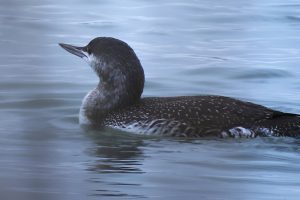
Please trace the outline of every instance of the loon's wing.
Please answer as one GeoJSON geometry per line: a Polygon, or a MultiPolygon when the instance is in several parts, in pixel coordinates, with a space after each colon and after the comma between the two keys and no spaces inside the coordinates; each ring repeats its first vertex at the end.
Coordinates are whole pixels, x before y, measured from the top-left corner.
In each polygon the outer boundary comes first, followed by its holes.
{"type": "Polygon", "coordinates": [[[125,129],[136,128],[136,131],[153,134],[183,135],[194,136],[203,136],[219,134],[223,131],[234,127],[241,126],[245,128],[250,128],[254,123],[273,118],[274,115],[280,113],[256,104],[237,100],[232,98],[220,96],[183,96],[181,97],[158,97],[144,98],[138,103],[128,107],[117,110],[109,114],[105,121],[105,124],[114,127],[122,127],[125,129]]]}

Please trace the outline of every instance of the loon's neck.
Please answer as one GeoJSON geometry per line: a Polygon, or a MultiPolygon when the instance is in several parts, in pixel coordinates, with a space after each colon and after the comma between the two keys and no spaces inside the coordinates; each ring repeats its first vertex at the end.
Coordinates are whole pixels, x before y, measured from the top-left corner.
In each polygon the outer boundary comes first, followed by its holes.
{"type": "Polygon", "coordinates": [[[137,102],[140,98],[143,90],[144,84],[144,74],[142,66],[138,60],[128,60],[127,62],[119,63],[109,63],[103,62],[103,58],[101,64],[98,60],[98,63],[94,63],[91,65],[94,70],[99,78],[99,82],[96,88],[87,94],[84,100],[82,105],[81,112],[84,111],[85,116],[90,120],[96,120],[98,121],[104,118],[106,114],[111,111],[131,105],[137,102]],[[123,66],[118,66],[121,64],[123,66]]]}

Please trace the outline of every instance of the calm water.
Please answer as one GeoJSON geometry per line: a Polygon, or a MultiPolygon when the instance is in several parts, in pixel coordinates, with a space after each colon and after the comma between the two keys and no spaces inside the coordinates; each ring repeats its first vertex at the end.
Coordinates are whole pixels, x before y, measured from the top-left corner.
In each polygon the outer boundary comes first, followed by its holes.
{"type": "Polygon", "coordinates": [[[58,46],[58,41],[82,46],[97,36],[113,36],[126,41],[135,49],[144,67],[147,81],[143,96],[160,96],[214,94],[225,95],[247,100],[287,112],[300,113],[300,2],[280,0],[255,0],[243,1],[235,0],[213,1],[206,0],[126,1],[90,1],[26,0],[1,0],[0,5],[0,137],[0,199],[61,199],[65,200],[84,199],[276,199],[300,199],[300,140],[289,138],[273,138],[206,140],[181,140],[166,138],[152,138],[111,131],[87,131],[78,126],[78,114],[82,97],[97,84],[97,78],[84,61],[70,55],[58,46]]]}

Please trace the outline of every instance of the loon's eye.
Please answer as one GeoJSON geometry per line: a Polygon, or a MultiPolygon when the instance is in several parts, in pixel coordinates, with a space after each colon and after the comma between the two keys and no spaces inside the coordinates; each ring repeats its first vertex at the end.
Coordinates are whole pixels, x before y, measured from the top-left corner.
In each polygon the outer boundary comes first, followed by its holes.
{"type": "Polygon", "coordinates": [[[86,48],[88,54],[90,55],[91,53],[91,51],[89,47],[86,48]]]}

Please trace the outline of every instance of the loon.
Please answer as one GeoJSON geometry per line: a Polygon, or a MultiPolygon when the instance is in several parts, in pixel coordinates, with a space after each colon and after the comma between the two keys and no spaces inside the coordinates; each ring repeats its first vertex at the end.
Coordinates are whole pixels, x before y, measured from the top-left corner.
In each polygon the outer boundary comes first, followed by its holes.
{"type": "Polygon", "coordinates": [[[100,80],[96,88],[88,93],[83,100],[80,110],[80,124],[89,124],[98,127],[109,127],[142,134],[184,137],[235,137],[278,136],[285,136],[296,137],[300,135],[300,116],[296,114],[280,112],[260,105],[235,99],[230,97],[209,95],[197,96],[161,97],[141,97],[144,87],[144,71],[140,62],[133,49],[126,43],[118,39],[110,37],[97,37],[89,42],[89,44],[83,47],[79,47],[68,44],[60,43],[58,44],[67,51],[83,59],[88,63],[98,76],[100,80]]]}

